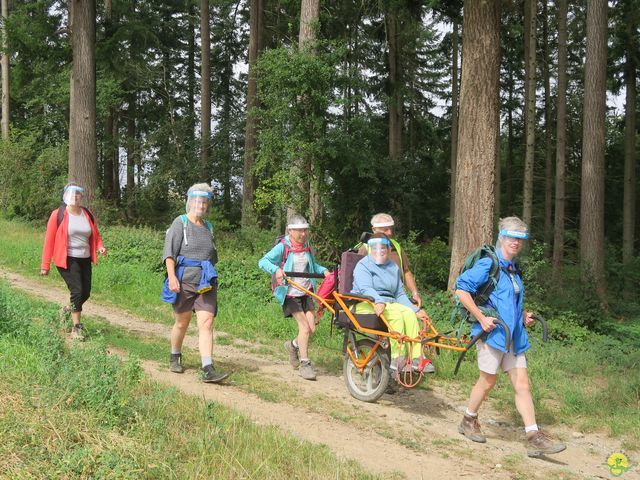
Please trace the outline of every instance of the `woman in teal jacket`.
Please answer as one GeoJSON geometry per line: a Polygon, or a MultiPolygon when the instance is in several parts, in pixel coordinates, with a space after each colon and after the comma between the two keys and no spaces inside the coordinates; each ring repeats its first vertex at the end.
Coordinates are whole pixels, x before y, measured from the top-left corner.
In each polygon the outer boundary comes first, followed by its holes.
{"type": "MultiPolygon", "coordinates": [[[[304,379],[315,380],[316,376],[308,356],[308,341],[315,331],[315,306],[311,297],[304,292],[291,286],[283,285],[284,271],[303,272],[328,275],[330,271],[316,262],[307,240],[309,224],[302,216],[296,215],[289,220],[287,228],[287,235],[259,260],[259,267],[274,277],[274,297],[282,306],[285,318],[292,317],[298,322],[298,335],[294,340],[285,342],[284,346],[289,356],[290,363],[294,369],[299,367],[299,373],[304,379]]],[[[297,283],[309,290],[314,289],[315,285],[312,279],[296,279],[297,283]]]]}

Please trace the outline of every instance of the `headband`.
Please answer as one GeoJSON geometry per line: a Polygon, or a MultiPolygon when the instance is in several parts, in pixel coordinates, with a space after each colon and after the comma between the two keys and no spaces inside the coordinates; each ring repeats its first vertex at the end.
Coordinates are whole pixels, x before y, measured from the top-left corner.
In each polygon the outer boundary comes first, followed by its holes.
{"type": "Polygon", "coordinates": [[[80,193],[84,193],[84,188],[75,185],[71,185],[64,188],[65,193],[68,190],[75,190],[79,192],[80,193]]]}
{"type": "Polygon", "coordinates": [[[377,237],[378,238],[372,238],[368,240],[367,244],[370,246],[381,244],[387,246],[389,249],[390,245],[390,241],[389,240],[385,238],[381,238],[377,237]]]}
{"type": "Polygon", "coordinates": [[[202,197],[211,198],[212,194],[210,192],[202,191],[196,190],[198,191],[193,191],[189,193],[188,192],[188,197],[202,197]]]}
{"type": "Polygon", "coordinates": [[[388,221],[378,222],[372,223],[372,227],[377,228],[389,227],[393,227],[395,224],[393,220],[388,221]]]}
{"type": "Polygon", "coordinates": [[[524,239],[528,239],[529,237],[528,233],[524,232],[521,232],[513,230],[509,230],[503,229],[504,230],[500,230],[499,235],[513,238],[524,239]]]}
{"type": "Polygon", "coordinates": [[[289,224],[287,225],[287,229],[307,229],[309,228],[309,224],[307,223],[292,223],[294,224],[289,224]]]}

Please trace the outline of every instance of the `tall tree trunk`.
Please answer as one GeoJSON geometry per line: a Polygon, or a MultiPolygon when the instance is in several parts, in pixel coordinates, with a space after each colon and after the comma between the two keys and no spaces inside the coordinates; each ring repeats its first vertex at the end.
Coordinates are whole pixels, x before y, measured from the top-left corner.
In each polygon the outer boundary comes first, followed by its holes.
{"type": "Polygon", "coordinates": [[[453,20],[452,41],[452,112],[451,135],[451,154],[450,199],[449,222],[449,237],[448,241],[449,247],[451,247],[453,238],[454,228],[455,196],[456,162],[457,155],[458,133],[458,43],[459,39],[458,28],[458,20],[453,20]]]}
{"type": "Polygon", "coordinates": [[[544,228],[545,254],[547,258],[551,257],[551,249],[553,234],[553,198],[552,194],[553,188],[552,138],[552,120],[549,65],[551,61],[549,50],[548,29],[548,7],[547,0],[543,0],[543,61],[542,59],[545,105],[545,205],[544,228]]]}
{"type": "Polygon", "coordinates": [[[1,121],[2,141],[9,141],[10,107],[10,79],[9,62],[8,39],[8,35],[6,27],[8,16],[8,0],[1,0],[2,30],[2,54],[1,58],[2,80],[2,116],[1,121]]]}
{"type": "Polygon", "coordinates": [[[491,241],[493,228],[494,196],[494,167],[497,129],[496,129],[499,106],[500,28],[500,2],[488,1],[466,0],[464,4],[462,73],[460,93],[460,115],[456,183],[456,203],[452,252],[448,286],[452,288],[464,258],[472,249],[491,241]]]}
{"type": "Polygon", "coordinates": [[[242,215],[241,221],[243,228],[255,224],[255,212],[253,207],[254,193],[257,187],[257,183],[253,170],[256,156],[257,122],[254,111],[257,106],[257,90],[256,65],[258,57],[262,49],[262,28],[264,21],[263,0],[251,0],[250,13],[250,25],[248,59],[248,75],[245,135],[243,177],[242,215]]]}
{"type": "Polygon", "coordinates": [[[113,193],[116,204],[120,204],[120,181],[119,148],[120,144],[119,137],[119,113],[116,109],[114,116],[113,128],[110,133],[114,152],[113,161],[113,168],[111,173],[113,180],[113,193]]]}
{"type": "Polygon", "coordinates": [[[229,217],[231,216],[232,204],[231,200],[232,182],[232,157],[231,134],[232,129],[231,122],[232,95],[231,88],[231,81],[233,77],[233,61],[230,57],[230,47],[229,34],[226,34],[223,46],[224,47],[221,86],[221,97],[222,105],[220,123],[221,144],[222,148],[221,156],[222,164],[222,179],[223,193],[222,197],[224,213],[229,217]]]}
{"type": "Polygon", "coordinates": [[[495,137],[496,145],[495,144],[494,175],[494,226],[499,223],[501,211],[501,145],[500,112],[496,116],[496,129],[497,133],[495,137]]]}
{"type": "Polygon", "coordinates": [[[513,188],[513,171],[514,139],[514,128],[513,111],[514,105],[513,101],[514,97],[514,83],[513,72],[510,66],[508,68],[509,82],[508,93],[507,128],[507,152],[505,169],[506,199],[507,205],[512,206],[514,201],[513,188]]]}
{"type": "Polygon", "coordinates": [[[583,151],[580,222],[580,242],[581,270],[583,282],[594,282],[597,294],[602,304],[606,306],[606,283],[604,267],[604,175],[606,92],[607,36],[607,0],[590,0],[587,4],[587,20],[583,136],[583,151]]]}
{"type": "Polygon", "coordinates": [[[126,149],[127,158],[126,177],[126,195],[127,217],[130,219],[134,218],[136,208],[134,195],[135,193],[135,170],[137,150],[136,145],[136,110],[137,94],[134,92],[129,95],[128,103],[127,120],[126,149]]]}
{"type": "Polygon", "coordinates": [[[114,199],[114,185],[113,180],[114,158],[116,153],[113,135],[114,128],[115,108],[109,106],[107,117],[105,121],[104,148],[103,171],[103,195],[105,199],[112,200],[114,199]]]}
{"type": "Polygon", "coordinates": [[[210,80],[210,27],[209,0],[200,0],[200,19],[201,41],[201,178],[206,182],[210,181],[212,176],[210,170],[209,161],[209,157],[211,130],[211,103],[210,80]]]}
{"type": "Polygon", "coordinates": [[[554,232],[553,245],[553,280],[556,285],[560,284],[564,252],[565,194],[565,166],[566,144],[566,116],[567,68],[567,0],[558,0],[558,64],[556,130],[556,164],[555,197],[554,232]]]}
{"type": "Polygon", "coordinates": [[[533,178],[535,155],[535,126],[536,116],[535,112],[536,102],[536,14],[537,0],[525,0],[525,13],[524,17],[525,27],[525,118],[526,140],[523,194],[523,221],[531,228],[533,198],[533,178]]]}
{"type": "Polygon", "coordinates": [[[71,81],[69,136],[69,180],[79,183],[85,188],[87,201],[92,201],[98,186],[97,162],[96,127],[96,82],[95,59],[96,19],[96,7],[95,0],[71,0],[72,12],[70,16],[72,20],[71,31],[73,58],[71,81]]]}
{"type": "Polygon", "coordinates": [[[188,32],[187,73],[187,113],[189,121],[189,139],[192,146],[194,145],[196,124],[195,103],[196,75],[196,64],[195,60],[196,54],[196,43],[195,39],[196,33],[196,15],[194,11],[195,6],[193,0],[186,0],[186,6],[188,17],[189,34],[188,32]]]}
{"type": "MultiPolygon", "coordinates": [[[[624,168],[623,215],[623,230],[622,257],[623,265],[628,265],[632,260],[634,252],[636,212],[636,119],[637,97],[636,74],[637,69],[636,56],[638,52],[637,38],[638,20],[637,13],[631,7],[625,16],[627,21],[626,58],[624,73],[626,92],[625,119],[624,168]]],[[[630,7],[634,2],[629,2],[630,7]]]]}
{"type": "MultiPolygon", "coordinates": [[[[293,201],[287,210],[287,217],[294,213],[299,209],[304,209],[304,205],[309,205],[310,215],[309,221],[316,224],[320,214],[319,189],[319,180],[315,172],[313,159],[304,157],[301,157],[292,167],[290,175],[297,183],[296,194],[301,197],[293,201]]],[[[316,45],[316,30],[319,20],[319,0],[302,0],[301,5],[299,37],[299,50],[314,53],[316,45]]]]}
{"type": "Polygon", "coordinates": [[[401,36],[398,30],[398,14],[392,7],[386,15],[387,38],[388,46],[389,78],[388,80],[389,86],[389,156],[392,162],[397,162],[402,155],[403,149],[402,135],[403,129],[403,109],[404,101],[402,93],[401,64],[401,36]]]}
{"type": "MultiPolygon", "coordinates": [[[[104,198],[112,201],[116,198],[114,186],[114,167],[117,162],[116,158],[117,152],[115,144],[114,129],[117,131],[117,108],[113,105],[108,106],[108,113],[105,122],[104,140],[103,183],[103,194],[104,198]]],[[[105,40],[110,40],[114,31],[112,15],[112,0],[105,0],[104,5],[104,24],[105,40]]]]}

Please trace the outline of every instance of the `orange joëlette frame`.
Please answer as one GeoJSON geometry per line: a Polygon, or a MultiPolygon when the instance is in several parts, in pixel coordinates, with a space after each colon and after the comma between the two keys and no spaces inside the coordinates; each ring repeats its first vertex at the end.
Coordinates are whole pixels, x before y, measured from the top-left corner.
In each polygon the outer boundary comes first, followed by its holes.
{"type": "MultiPolygon", "coordinates": [[[[428,317],[423,320],[423,328],[420,332],[419,337],[410,337],[393,330],[383,315],[378,316],[386,326],[388,331],[377,330],[364,327],[359,323],[353,313],[345,303],[345,300],[353,299],[360,301],[365,301],[372,305],[374,304],[369,300],[347,294],[342,294],[336,291],[331,292],[332,298],[322,298],[289,278],[285,277],[287,283],[315,299],[331,312],[332,316],[336,316],[336,310],[331,306],[337,303],[349,318],[357,332],[378,336],[376,343],[365,359],[361,360],[354,356],[347,343],[347,352],[356,367],[362,371],[384,338],[393,339],[401,344],[406,342],[410,342],[409,349],[415,344],[420,344],[422,349],[431,347],[442,348],[462,352],[466,350],[466,345],[461,345],[459,338],[453,337],[441,336],[437,331],[428,317]]],[[[402,379],[398,379],[399,383],[407,388],[411,388],[417,385],[424,374],[420,371],[417,380],[413,381],[413,372],[406,372],[402,379]]]]}

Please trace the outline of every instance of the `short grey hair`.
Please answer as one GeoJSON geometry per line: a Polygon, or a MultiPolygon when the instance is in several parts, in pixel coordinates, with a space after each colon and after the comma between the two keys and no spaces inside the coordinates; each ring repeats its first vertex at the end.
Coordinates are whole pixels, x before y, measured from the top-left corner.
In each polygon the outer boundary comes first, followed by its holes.
{"type": "Polygon", "coordinates": [[[213,191],[211,187],[208,183],[197,183],[195,184],[194,184],[189,188],[187,192],[187,196],[191,193],[195,191],[201,191],[206,192],[213,195],[213,191]]]}
{"type": "MultiPolygon", "coordinates": [[[[528,227],[526,223],[518,217],[512,216],[500,219],[498,227],[498,231],[506,230],[510,230],[524,233],[528,233],[528,227]]],[[[496,244],[496,249],[501,248],[501,235],[498,233],[496,244]]]]}
{"type": "MultiPolygon", "coordinates": [[[[287,222],[287,226],[290,225],[299,224],[308,224],[308,221],[301,215],[297,214],[293,214],[288,218],[287,222]]],[[[288,227],[287,227],[287,233],[289,229],[288,227]]]]}
{"type": "Polygon", "coordinates": [[[394,223],[394,220],[392,216],[386,213],[377,213],[372,217],[370,222],[372,227],[372,232],[374,233],[378,232],[382,232],[383,229],[388,227],[373,227],[374,224],[379,223],[394,223]]]}

